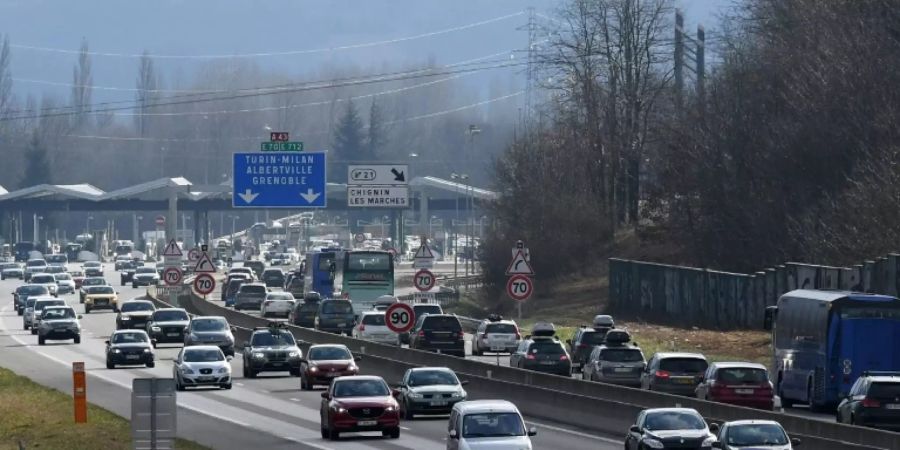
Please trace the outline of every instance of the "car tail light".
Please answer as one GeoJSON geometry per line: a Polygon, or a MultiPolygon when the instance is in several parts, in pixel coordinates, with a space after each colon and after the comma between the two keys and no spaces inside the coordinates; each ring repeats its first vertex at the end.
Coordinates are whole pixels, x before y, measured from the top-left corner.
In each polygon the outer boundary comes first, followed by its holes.
{"type": "Polygon", "coordinates": [[[726,392],[731,391],[733,390],[729,388],[716,382],[713,382],[710,387],[710,393],[716,396],[724,394],[726,392]]]}
{"type": "Polygon", "coordinates": [[[521,335],[518,330],[517,328],[515,334],[515,339],[518,340],[520,340],[521,339],[521,335]]]}
{"type": "Polygon", "coordinates": [[[418,332],[418,336],[421,337],[425,337],[425,333],[424,330],[421,330],[418,332]]]}
{"type": "Polygon", "coordinates": [[[657,370],[655,373],[655,377],[658,378],[667,379],[670,377],[670,373],[666,371],[661,370],[657,370]]]}
{"type": "Polygon", "coordinates": [[[365,326],[364,324],[360,324],[358,328],[359,331],[363,331],[365,330],[365,326]]]}
{"type": "Polygon", "coordinates": [[[559,359],[561,361],[566,361],[568,360],[568,356],[566,355],[561,355],[559,359]]]}
{"type": "Polygon", "coordinates": [[[866,397],[861,403],[862,406],[868,408],[878,408],[880,407],[880,403],[878,400],[866,397]]]}
{"type": "Polygon", "coordinates": [[[537,357],[533,354],[527,354],[526,357],[526,359],[531,360],[535,360],[536,358],[537,357]]]}

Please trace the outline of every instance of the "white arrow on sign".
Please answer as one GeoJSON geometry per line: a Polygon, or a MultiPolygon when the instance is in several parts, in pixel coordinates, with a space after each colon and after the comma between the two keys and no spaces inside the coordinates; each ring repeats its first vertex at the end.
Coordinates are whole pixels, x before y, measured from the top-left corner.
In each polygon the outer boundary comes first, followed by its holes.
{"type": "Polygon", "coordinates": [[[321,194],[319,193],[315,193],[312,188],[309,188],[306,193],[300,193],[300,196],[310,204],[314,202],[321,194]]]}
{"type": "Polygon", "coordinates": [[[257,193],[253,193],[250,188],[247,188],[244,193],[239,193],[238,196],[246,203],[251,203],[257,198],[259,194],[257,193]]]}

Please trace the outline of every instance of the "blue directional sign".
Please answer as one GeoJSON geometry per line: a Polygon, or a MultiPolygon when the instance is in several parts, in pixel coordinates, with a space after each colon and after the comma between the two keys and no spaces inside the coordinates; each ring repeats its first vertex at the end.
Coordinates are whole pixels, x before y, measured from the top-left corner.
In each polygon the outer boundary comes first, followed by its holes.
{"type": "Polygon", "coordinates": [[[232,206],[238,208],[326,208],[326,158],[324,152],[265,152],[263,153],[235,153],[233,161],[234,181],[232,206]]]}

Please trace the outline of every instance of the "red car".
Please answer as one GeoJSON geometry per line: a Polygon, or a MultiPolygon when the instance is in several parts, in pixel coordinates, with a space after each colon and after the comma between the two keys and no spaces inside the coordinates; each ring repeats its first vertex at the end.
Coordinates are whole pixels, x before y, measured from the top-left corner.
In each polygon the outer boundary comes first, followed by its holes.
{"type": "Polygon", "coordinates": [[[772,410],[774,406],[774,390],[772,384],[769,380],[767,369],[760,364],[745,362],[718,362],[710,365],[696,389],[697,398],[718,402],[768,410],[772,410]]]}
{"type": "Polygon", "coordinates": [[[75,289],[80,289],[82,285],[85,278],[84,272],[77,270],[73,270],[69,272],[75,284],[75,289]]]}
{"type": "Polygon", "coordinates": [[[346,346],[339,344],[310,345],[306,359],[301,360],[301,390],[312,390],[315,385],[329,385],[335,378],[343,376],[358,375],[359,369],[355,363],[360,357],[355,358],[346,346]]]}
{"type": "Polygon", "coordinates": [[[357,376],[338,377],[334,379],[327,391],[323,392],[320,410],[321,426],[321,434],[323,439],[338,440],[340,432],[381,431],[383,437],[400,438],[400,421],[399,406],[394,397],[399,394],[391,390],[384,380],[377,376],[357,376]]]}

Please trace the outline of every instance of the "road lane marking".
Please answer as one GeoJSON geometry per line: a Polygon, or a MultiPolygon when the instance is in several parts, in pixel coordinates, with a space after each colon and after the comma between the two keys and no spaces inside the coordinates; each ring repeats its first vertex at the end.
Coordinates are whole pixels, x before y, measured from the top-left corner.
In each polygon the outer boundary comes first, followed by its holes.
{"type": "Polygon", "coordinates": [[[555,431],[568,434],[591,439],[595,439],[614,444],[621,444],[621,441],[613,439],[595,435],[580,432],[564,428],[541,423],[530,420],[526,420],[526,422],[540,428],[544,428],[555,431]]]}

